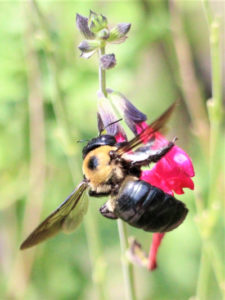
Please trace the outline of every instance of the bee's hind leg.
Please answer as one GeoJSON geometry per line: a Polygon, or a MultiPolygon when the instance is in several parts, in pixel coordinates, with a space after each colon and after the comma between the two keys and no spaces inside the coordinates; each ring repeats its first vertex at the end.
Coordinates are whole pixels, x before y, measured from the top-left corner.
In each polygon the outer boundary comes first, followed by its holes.
{"type": "MultiPolygon", "coordinates": [[[[135,152],[134,155],[134,159],[132,162],[132,166],[137,166],[135,167],[142,166],[146,166],[153,162],[155,163],[157,162],[169,152],[175,144],[175,142],[177,138],[176,137],[166,145],[163,147],[159,149],[150,150],[150,152],[147,158],[138,160],[135,160],[135,152]]],[[[140,153],[140,150],[139,151],[140,153]]]]}
{"type": "Polygon", "coordinates": [[[99,210],[102,215],[107,218],[112,219],[117,219],[117,217],[113,212],[109,210],[109,208],[107,204],[109,202],[107,202],[102,206],[101,206],[99,210]]]}
{"type": "Polygon", "coordinates": [[[152,162],[157,162],[163,157],[171,150],[174,145],[175,142],[177,138],[174,138],[172,142],[171,140],[167,145],[162,148],[155,151],[155,154],[154,152],[150,155],[148,159],[147,159],[149,163],[152,162]]]}

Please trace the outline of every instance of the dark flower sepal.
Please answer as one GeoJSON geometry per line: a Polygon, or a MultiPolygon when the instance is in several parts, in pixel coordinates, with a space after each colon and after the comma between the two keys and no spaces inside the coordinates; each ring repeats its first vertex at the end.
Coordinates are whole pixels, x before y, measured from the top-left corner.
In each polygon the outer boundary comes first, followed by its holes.
{"type": "Polygon", "coordinates": [[[94,33],[90,31],[88,24],[88,18],[83,16],[79,14],[76,14],[76,24],[79,30],[83,36],[87,39],[94,39],[95,37],[94,33]]]}
{"type": "Polygon", "coordinates": [[[122,140],[127,140],[126,135],[124,130],[120,124],[121,123],[115,121],[119,120],[118,119],[114,112],[110,102],[107,98],[105,98],[103,94],[99,92],[98,95],[99,99],[98,100],[98,126],[99,132],[103,132],[101,131],[106,127],[107,134],[115,136],[117,141],[117,137],[122,140]],[[114,123],[112,122],[117,122],[109,126],[108,125],[112,123],[114,123]]]}
{"type": "Polygon", "coordinates": [[[98,40],[83,40],[79,45],[78,47],[81,52],[81,57],[88,58],[92,56],[96,51],[99,47],[100,43],[98,40]]]}
{"type": "Polygon", "coordinates": [[[130,23],[122,23],[118,24],[110,30],[110,34],[107,40],[108,42],[115,43],[121,43],[125,41],[127,37],[126,34],[129,32],[131,25],[130,23]]]}
{"type": "Polygon", "coordinates": [[[118,92],[108,89],[109,96],[112,101],[124,118],[124,119],[128,126],[136,136],[137,132],[137,129],[136,124],[142,122],[146,121],[147,118],[146,115],[136,108],[124,95],[119,92],[118,92]]]}

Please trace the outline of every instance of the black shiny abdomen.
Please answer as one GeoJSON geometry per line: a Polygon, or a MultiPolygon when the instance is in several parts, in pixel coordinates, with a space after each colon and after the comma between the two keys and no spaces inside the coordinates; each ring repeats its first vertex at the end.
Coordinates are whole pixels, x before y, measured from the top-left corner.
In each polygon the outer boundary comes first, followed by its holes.
{"type": "Polygon", "coordinates": [[[114,213],[120,218],[132,226],[146,230],[144,231],[157,232],[166,232],[178,227],[182,223],[186,216],[188,211],[184,203],[176,199],[172,196],[163,192],[162,190],[151,185],[144,181],[139,180],[135,181],[129,181],[123,186],[119,192],[114,213]]]}

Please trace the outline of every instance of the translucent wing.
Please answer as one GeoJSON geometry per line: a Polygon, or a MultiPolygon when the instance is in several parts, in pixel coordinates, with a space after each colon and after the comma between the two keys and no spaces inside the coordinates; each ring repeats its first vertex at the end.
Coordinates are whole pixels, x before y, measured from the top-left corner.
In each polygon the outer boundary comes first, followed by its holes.
{"type": "Polygon", "coordinates": [[[133,139],[126,143],[125,143],[120,147],[116,150],[117,155],[122,155],[127,152],[132,150],[136,147],[143,143],[143,141],[146,143],[153,143],[154,141],[154,133],[158,131],[164,127],[170,116],[175,107],[176,103],[173,103],[159,118],[154,121],[139,134],[133,138],[133,139]]]}
{"type": "Polygon", "coordinates": [[[58,208],[54,211],[35,229],[27,238],[22,244],[20,248],[22,250],[33,246],[53,236],[59,232],[64,229],[65,223],[68,223],[67,218],[76,210],[84,192],[88,185],[86,181],[82,181],[76,188],[58,208]]]}

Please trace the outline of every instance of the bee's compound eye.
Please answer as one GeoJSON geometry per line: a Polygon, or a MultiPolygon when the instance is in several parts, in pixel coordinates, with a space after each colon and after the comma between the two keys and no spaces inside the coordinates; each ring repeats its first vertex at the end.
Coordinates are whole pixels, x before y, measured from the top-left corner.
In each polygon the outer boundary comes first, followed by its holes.
{"type": "Polygon", "coordinates": [[[98,167],[99,163],[98,158],[96,156],[92,156],[92,158],[91,156],[88,162],[88,167],[90,170],[94,170],[98,167]]]}
{"type": "Polygon", "coordinates": [[[109,153],[110,158],[112,159],[116,158],[116,155],[115,151],[111,150],[109,153]]]}

